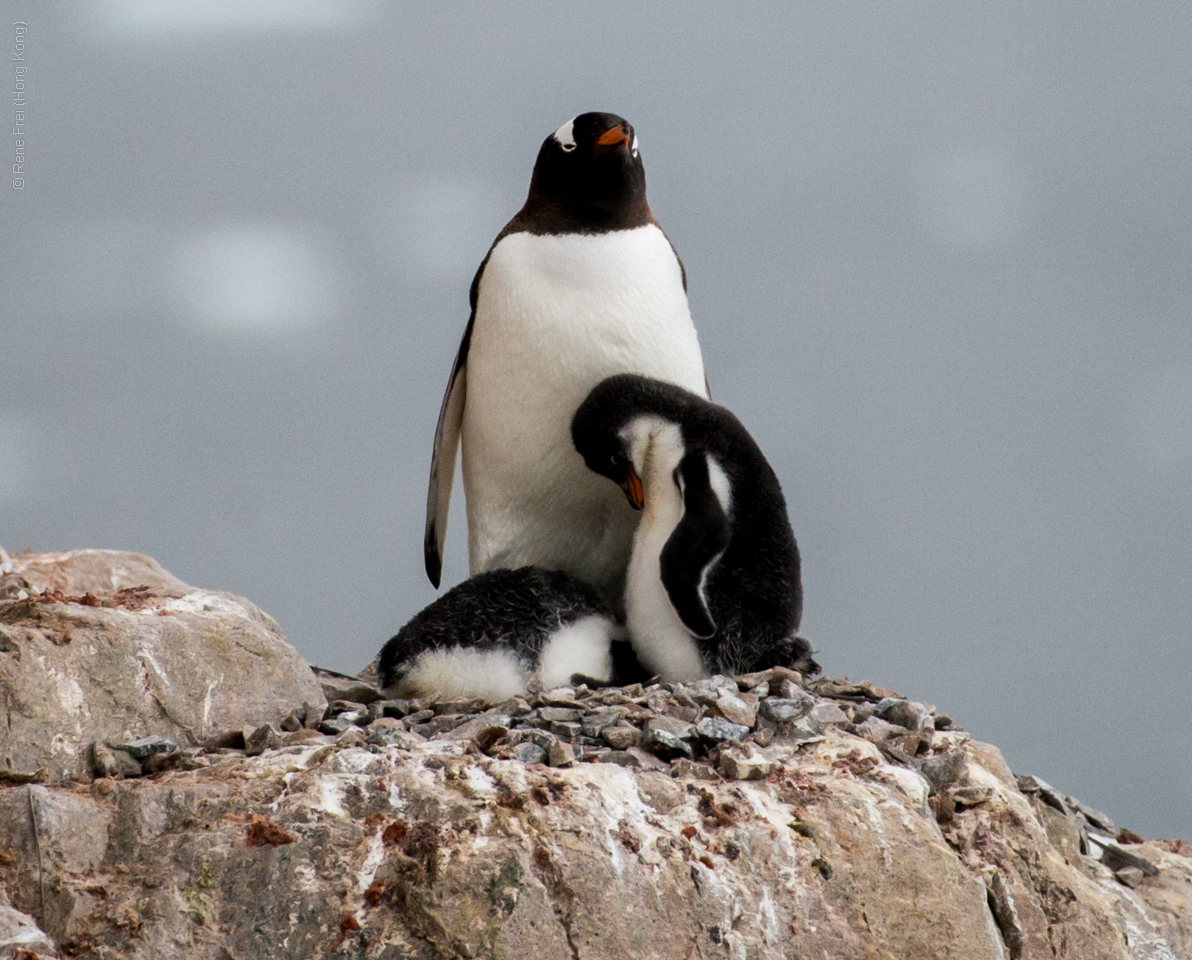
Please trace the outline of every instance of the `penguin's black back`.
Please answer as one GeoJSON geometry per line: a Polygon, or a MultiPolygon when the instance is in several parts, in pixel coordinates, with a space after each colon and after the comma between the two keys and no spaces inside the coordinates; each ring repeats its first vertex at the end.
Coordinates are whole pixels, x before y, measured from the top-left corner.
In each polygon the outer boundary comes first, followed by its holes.
{"type": "Polygon", "coordinates": [[[595,588],[567,573],[528,566],[511,570],[495,570],[478,574],[457,585],[417,614],[386,643],[379,654],[379,669],[382,685],[387,688],[401,679],[404,667],[426,651],[458,646],[478,650],[505,648],[527,663],[534,663],[551,631],[591,615],[613,616],[595,588]]]}

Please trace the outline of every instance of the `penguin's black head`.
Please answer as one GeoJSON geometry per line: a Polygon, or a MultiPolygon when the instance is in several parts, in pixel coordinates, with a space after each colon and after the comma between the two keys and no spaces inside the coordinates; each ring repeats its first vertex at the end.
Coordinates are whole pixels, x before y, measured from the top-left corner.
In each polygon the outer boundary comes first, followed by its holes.
{"type": "Polygon", "coordinates": [[[572,420],[572,437],[574,446],[590,469],[611,479],[623,488],[630,503],[636,510],[643,505],[642,460],[649,434],[667,423],[677,435],[688,406],[694,396],[675,386],[633,374],[620,374],[606,379],[594,387],[577,411],[572,420]]]}
{"type": "Polygon", "coordinates": [[[626,418],[618,415],[618,411],[585,402],[572,420],[572,440],[589,469],[610,479],[622,487],[631,506],[639,511],[642,507],[644,500],[641,478],[632,461],[631,438],[625,434],[626,418]]]}
{"type": "Polygon", "coordinates": [[[600,228],[611,219],[615,228],[626,218],[648,222],[649,210],[646,200],[645,176],[635,132],[629,123],[616,115],[605,113],[584,113],[565,123],[542,143],[534,169],[527,206],[541,205],[582,223],[590,220],[593,227],[600,228]]]}

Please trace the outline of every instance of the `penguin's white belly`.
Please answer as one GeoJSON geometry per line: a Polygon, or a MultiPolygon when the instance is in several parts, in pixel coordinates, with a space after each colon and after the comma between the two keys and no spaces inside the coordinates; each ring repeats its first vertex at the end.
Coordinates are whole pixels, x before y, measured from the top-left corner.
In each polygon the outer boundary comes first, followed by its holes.
{"type": "Polygon", "coordinates": [[[616,485],[587,469],[571,442],[570,419],[593,386],[608,376],[627,371],[657,378],[705,396],[703,364],[676,257],[660,228],[648,226],[609,234],[546,236],[518,233],[507,236],[493,249],[482,276],[467,363],[466,399],[462,430],[463,474],[467,504],[471,572],[533,564],[572,572],[613,596],[620,590],[638,517],[616,485]]]}
{"type": "Polygon", "coordinates": [[[661,578],[661,554],[684,514],[683,499],[672,477],[685,451],[678,427],[656,421],[641,469],[644,485],[644,508],[633,541],[625,588],[626,626],[634,649],[642,663],[666,682],[688,682],[704,676],[704,668],[698,645],[675,611],[661,578]]]}

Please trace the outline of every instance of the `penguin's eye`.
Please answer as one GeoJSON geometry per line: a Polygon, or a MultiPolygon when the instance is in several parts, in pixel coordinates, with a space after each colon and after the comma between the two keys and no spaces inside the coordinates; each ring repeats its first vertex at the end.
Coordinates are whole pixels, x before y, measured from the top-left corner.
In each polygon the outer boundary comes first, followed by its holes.
{"type": "Polygon", "coordinates": [[[610,457],[610,463],[613,467],[620,468],[626,465],[627,462],[625,457],[618,453],[613,453],[610,457]]]}
{"type": "Polygon", "coordinates": [[[573,152],[577,148],[577,144],[573,142],[559,144],[563,152],[573,152]]]}

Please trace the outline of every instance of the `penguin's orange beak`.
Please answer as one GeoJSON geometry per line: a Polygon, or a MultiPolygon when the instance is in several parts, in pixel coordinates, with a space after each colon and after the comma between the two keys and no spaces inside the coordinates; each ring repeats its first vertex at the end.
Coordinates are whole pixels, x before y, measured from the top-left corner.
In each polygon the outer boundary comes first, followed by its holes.
{"type": "Polygon", "coordinates": [[[596,141],[597,144],[604,146],[612,146],[620,144],[628,144],[630,139],[628,129],[623,125],[617,125],[603,133],[596,141]]]}
{"type": "Polygon", "coordinates": [[[628,501],[634,509],[641,510],[644,504],[644,493],[641,481],[631,466],[627,471],[627,475],[623,485],[628,501]]]}

